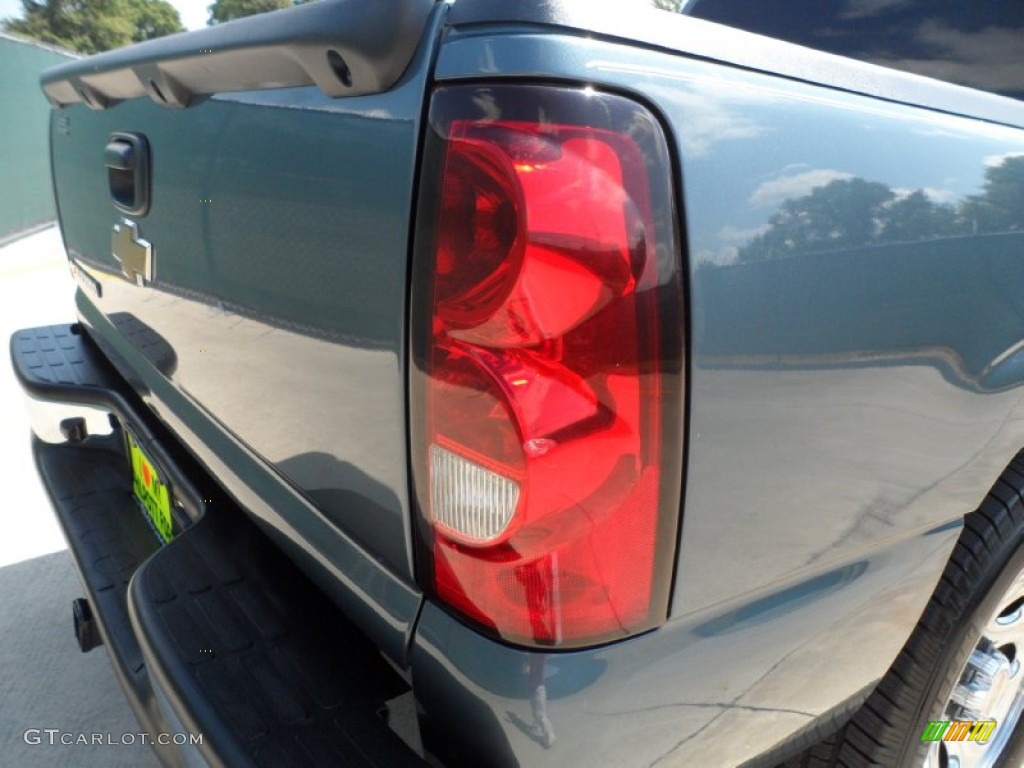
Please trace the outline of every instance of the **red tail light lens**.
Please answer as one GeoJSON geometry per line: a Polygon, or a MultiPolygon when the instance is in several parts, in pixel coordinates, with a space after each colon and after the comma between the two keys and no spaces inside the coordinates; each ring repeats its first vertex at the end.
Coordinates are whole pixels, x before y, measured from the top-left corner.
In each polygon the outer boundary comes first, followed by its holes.
{"type": "Polygon", "coordinates": [[[641,106],[620,96],[566,88],[534,86],[461,86],[438,89],[432,99],[413,282],[412,365],[413,469],[421,520],[418,568],[422,581],[441,602],[495,635],[520,644],[576,647],[626,636],[655,626],[665,619],[679,512],[682,394],[682,292],[666,143],[657,121],[641,106]]]}

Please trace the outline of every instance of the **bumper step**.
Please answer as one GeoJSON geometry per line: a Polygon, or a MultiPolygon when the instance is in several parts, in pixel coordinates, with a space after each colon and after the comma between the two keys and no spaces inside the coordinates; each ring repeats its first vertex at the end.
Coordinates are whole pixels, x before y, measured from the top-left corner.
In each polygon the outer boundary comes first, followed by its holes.
{"type": "MultiPolygon", "coordinates": [[[[92,618],[107,648],[130,701],[140,718],[155,719],[140,647],[129,623],[126,598],[129,582],[136,569],[160,547],[157,539],[135,504],[125,458],[117,452],[118,442],[113,437],[101,438],[92,437],[80,444],[55,445],[33,439],[35,462],[62,529],[94,614],[92,618]]],[[[162,730],[162,723],[156,722],[156,730],[162,730]]]]}
{"type": "Polygon", "coordinates": [[[229,765],[255,765],[268,768],[311,765],[378,766],[425,766],[377,714],[387,701],[409,689],[384,661],[378,652],[265,536],[235,511],[215,509],[141,566],[130,588],[131,615],[151,674],[176,712],[187,713],[183,723],[188,731],[203,733],[209,747],[229,765]]]}
{"type": "Polygon", "coordinates": [[[166,765],[265,766],[426,766],[380,716],[388,701],[410,690],[373,645],[210,479],[152,415],[85,336],[67,325],[18,331],[11,339],[12,363],[23,388],[37,399],[102,407],[116,415],[114,433],[59,445],[33,438],[33,453],[82,579],[94,624],[143,727],[152,734],[184,732],[203,735],[199,746],[154,746],[166,765]],[[169,544],[161,545],[133,496],[121,425],[126,424],[157,461],[191,521],[169,544]]]}

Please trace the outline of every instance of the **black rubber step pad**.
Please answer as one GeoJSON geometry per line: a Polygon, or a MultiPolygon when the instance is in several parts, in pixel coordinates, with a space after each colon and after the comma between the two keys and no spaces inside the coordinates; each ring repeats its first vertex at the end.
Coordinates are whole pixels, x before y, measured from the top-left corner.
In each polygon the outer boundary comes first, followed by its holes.
{"type": "Polygon", "coordinates": [[[250,522],[233,510],[214,510],[154,556],[138,572],[131,593],[136,629],[151,667],[159,668],[174,688],[170,696],[195,717],[195,726],[209,738],[218,754],[243,754],[255,766],[425,766],[424,762],[395,735],[377,714],[386,701],[408,689],[368,640],[350,625],[331,602],[250,522]]]}

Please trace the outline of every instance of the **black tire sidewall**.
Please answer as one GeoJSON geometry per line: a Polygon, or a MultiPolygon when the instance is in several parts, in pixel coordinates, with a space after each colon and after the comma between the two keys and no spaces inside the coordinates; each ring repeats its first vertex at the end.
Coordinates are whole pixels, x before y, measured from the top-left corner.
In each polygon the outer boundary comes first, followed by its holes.
{"type": "MultiPolygon", "coordinates": [[[[945,719],[945,710],[950,695],[979,640],[985,627],[995,614],[1006,591],[1024,569],[1024,529],[1016,528],[1010,540],[1003,540],[994,535],[987,541],[1002,543],[983,566],[959,616],[950,616],[954,627],[947,641],[943,642],[944,649],[920,698],[921,705],[914,721],[915,725],[906,735],[901,749],[899,765],[909,768],[922,765],[931,744],[919,741],[929,721],[945,719]]],[[[1024,653],[1024,647],[1017,652],[1024,653]]]]}

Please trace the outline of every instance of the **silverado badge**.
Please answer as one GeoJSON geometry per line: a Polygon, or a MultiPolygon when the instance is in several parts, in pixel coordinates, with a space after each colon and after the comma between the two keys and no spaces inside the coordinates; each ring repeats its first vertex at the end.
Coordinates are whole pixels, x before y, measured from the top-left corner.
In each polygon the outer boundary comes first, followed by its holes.
{"type": "Polygon", "coordinates": [[[154,257],[152,245],[146,240],[140,238],[138,227],[135,223],[127,219],[123,219],[120,223],[114,225],[111,242],[112,254],[114,258],[121,266],[121,271],[126,278],[141,287],[152,282],[154,269],[153,265],[154,257]]]}

